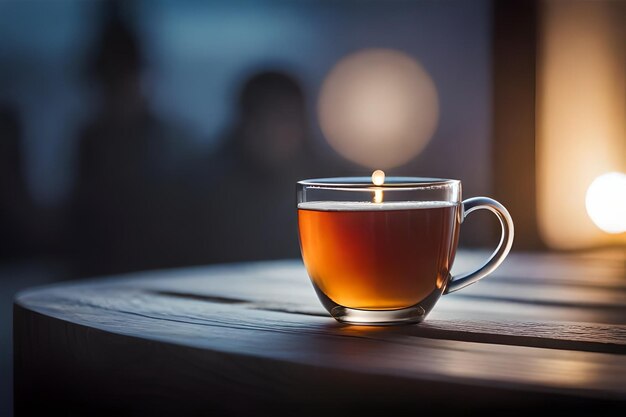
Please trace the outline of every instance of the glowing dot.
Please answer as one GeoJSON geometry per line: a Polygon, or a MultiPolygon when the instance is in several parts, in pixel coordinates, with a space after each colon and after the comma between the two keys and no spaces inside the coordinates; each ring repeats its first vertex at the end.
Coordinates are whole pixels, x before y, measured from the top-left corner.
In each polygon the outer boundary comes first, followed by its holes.
{"type": "Polygon", "coordinates": [[[598,177],[594,180],[587,190],[585,202],[588,215],[596,226],[605,232],[615,234],[626,232],[626,174],[618,172],[609,172],[598,177]]]}
{"type": "Polygon", "coordinates": [[[372,183],[379,186],[384,184],[385,179],[385,175],[384,171],[380,170],[375,170],[377,171],[374,171],[371,178],[372,178],[372,183]]]}
{"type": "Polygon", "coordinates": [[[402,52],[386,49],[368,49],[349,55],[338,62],[324,81],[318,101],[318,111],[321,128],[330,146],[344,157],[363,166],[386,169],[404,164],[420,153],[430,140],[436,128],[439,114],[438,94],[434,83],[427,71],[414,59],[402,52]]]}

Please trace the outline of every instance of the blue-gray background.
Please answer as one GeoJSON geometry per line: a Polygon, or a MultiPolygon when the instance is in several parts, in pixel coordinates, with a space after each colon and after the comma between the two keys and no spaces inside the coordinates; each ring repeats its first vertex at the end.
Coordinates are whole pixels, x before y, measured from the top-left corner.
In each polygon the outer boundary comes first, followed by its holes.
{"type": "MultiPolygon", "coordinates": [[[[151,113],[164,122],[180,127],[176,145],[196,155],[206,155],[206,161],[230,139],[227,133],[237,122],[236,110],[239,91],[247,78],[262,70],[278,70],[289,74],[302,84],[310,135],[323,155],[331,153],[324,145],[315,114],[315,105],[322,80],[341,57],[364,48],[396,48],[418,59],[433,78],[440,97],[440,120],[434,137],[423,153],[396,173],[463,179],[464,195],[490,194],[491,90],[491,2],[485,1],[448,0],[444,1],[322,1],[318,2],[254,1],[144,1],[123,3],[121,16],[135,35],[145,60],[141,73],[141,87],[151,113]]],[[[25,247],[11,248],[12,236],[0,236],[9,250],[0,256],[0,415],[11,415],[11,299],[17,289],[45,282],[83,276],[74,269],[71,245],[64,250],[74,214],[69,207],[77,181],[81,130],[98,113],[99,92],[85,72],[103,27],[103,2],[78,1],[1,1],[0,6],[0,104],[12,108],[19,124],[17,157],[22,161],[14,175],[22,177],[28,209],[18,210],[32,215],[21,220],[27,224],[46,219],[39,234],[30,230],[25,247]]],[[[221,259],[198,256],[191,261],[173,259],[171,264],[136,263],[106,272],[219,261],[221,259]]],[[[462,241],[466,245],[489,245],[489,234],[478,227],[468,227],[462,241]]],[[[339,159],[334,172],[341,174],[368,173],[339,159]]],[[[10,206],[15,203],[12,190],[0,196],[0,203],[10,206]]],[[[188,193],[211,193],[210,187],[202,186],[188,193]]],[[[0,212],[7,224],[13,222],[5,210],[0,212]]],[[[246,230],[232,230],[233,241],[246,230]]],[[[178,244],[195,246],[198,242],[191,240],[178,244]]],[[[216,201],[198,202],[212,208],[216,201]]],[[[203,170],[191,170],[184,175],[196,175],[203,170]]],[[[196,183],[211,181],[200,176],[196,183]]],[[[197,204],[191,197],[187,205],[197,204]]],[[[247,260],[245,252],[238,260],[247,260]]]]}
{"type": "MultiPolygon", "coordinates": [[[[311,2],[283,1],[212,2],[190,1],[148,1],[136,3],[124,16],[135,26],[147,56],[148,66],[144,78],[151,105],[162,117],[186,124],[195,137],[187,139],[210,147],[217,141],[222,130],[231,122],[236,92],[244,78],[253,71],[267,67],[283,67],[299,76],[308,95],[312,119],[316,124],[314,108],[320,84],[331,67],[343,56],[363,48],[378,47],[399,49],[418,59],[433,77],[441,100],[441,117],[435,138],[418,163],[424,175],[462,178],[467,194],[489,193],[490,91],[490,3],[486,1],[447,1],[350,2],[346,1],[311,2]]],[[[24,148],[29,188],[37,199],[47,203],[57,203],[67,196],[71,185],[78,129],[90,110],[90,91],[83,78],[83,65],[99,29],[100,2],[74,1],[5,1],[0,2],[0,101],[9,100],[18,103],[24,123],[24,148]]]]}

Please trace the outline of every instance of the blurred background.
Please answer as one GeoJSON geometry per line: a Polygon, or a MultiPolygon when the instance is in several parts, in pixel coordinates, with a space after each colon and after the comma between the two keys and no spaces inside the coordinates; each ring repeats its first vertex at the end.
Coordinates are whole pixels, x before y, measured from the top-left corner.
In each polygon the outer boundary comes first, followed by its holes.
{"type": "MultiPolygon", "coordinates": [[[[516,222],[516,250],[586,250],[607,246],[622,251],[626,242],[625,38],[626,2],[618,1],[324,1],[22,1],[2,0],[0,10],[0,415],[11,414],[11,299],[20,288],[57,281],[147,269],[254,260],[299,257],[295,210],[295,181],[304,178],[371,174],[378,167],[390,174],[462,179],[464,196],[493,195],[509,208],[516,222]]],[[[463,226],[461,247],[492,248],[498,241],[496,220],[480,212],[463,226]]]]}

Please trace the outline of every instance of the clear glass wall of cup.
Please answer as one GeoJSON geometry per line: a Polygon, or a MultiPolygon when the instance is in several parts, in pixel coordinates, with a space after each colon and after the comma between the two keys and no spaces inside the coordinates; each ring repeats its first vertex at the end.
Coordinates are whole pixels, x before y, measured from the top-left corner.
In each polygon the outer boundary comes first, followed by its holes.
{"type": "Polygon", "coordinates": [[[320,301],[333,318],[345,323],[367,325],[386,325],[422,322],[441,296],[466,287],[493,272],[506,257],[512,245],[514,232],[512,219],[506,209],[495,200],[485,197],[476,197],[462,200],[460,180],[407,177],[391,177],[382,185],[376,186],[369,177],[351,177],[303,180],[297,183],[298,218],[301,250],[304,263],[320,301]],[[450,275],[463,222],[469,213],[480,209],[486,209],[494,213],[500,221],[502,232],[499,245],[483,266],[470,273],[454,277],[450,275]]]}

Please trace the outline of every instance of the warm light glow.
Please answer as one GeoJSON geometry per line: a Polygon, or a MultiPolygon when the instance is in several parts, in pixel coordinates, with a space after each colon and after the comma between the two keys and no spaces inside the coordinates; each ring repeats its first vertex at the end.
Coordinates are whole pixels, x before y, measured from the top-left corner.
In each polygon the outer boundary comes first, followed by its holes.
{"type": "Polygon", "coordinates": [[[374,190],[374,195],[373,202],[376,203],[382,203],[384,198],[383,195],[383,190],[381,189],[378,189],[374,190]]]}
{"type": "Polygon", "coordinates": [[[586,208],[589,216],[597,227],[605,232],[614,234],[626,232],[626,174],[617,172],[612,172],[600,176],[595,179],[589,187],[586,194],[586,208]]]}
{"type": "Polygon", "coordinates": [[[384,184],[385,179],[385,175],[384,171],[380,170],[375,170],[372,175],[372,183],[379,186],[384,184]]]}
{"type": "Polygon", "coordinates": [[[585,202],[589,186],[595,178],[609,171],[626,172],[626,102],[624,94],[626,86],[626,49],[624,45],[626,30],[623,20],[626,3],[617,1],[547,0],[540,3],[541,7],[538,44],[536,113],[537,191],[537,220],[542,238],[548,247],[558,249],[582,249],[590,247],[626,243],[626,234],[610,234],[602,232],[590,217],[585,202]]]}
{"type": "Polygon", "coordinates": [[[371,167],[390,168],[404,164],[417,155],[431,139],[437,125],[439,110],[437,91],[433,81],[427,72],[416,60],[401,52],[387,49],[368,49],[348,56],[339,61],[324,81],[319,98],[318,109],[321,128],[331,147],[344,157],[361,165],[371,167]]]}
{"type": "MultiPolygon", "coordinates": [[[[371,178],[374,185],[380,186],[384,184],[385,179],[385,175],[384,171],[380,170],[375,170],[372,174],[371,178]]],[[[383,203],[383,189],[375,189],[374,194],[373,203],[383,203]]]]}

